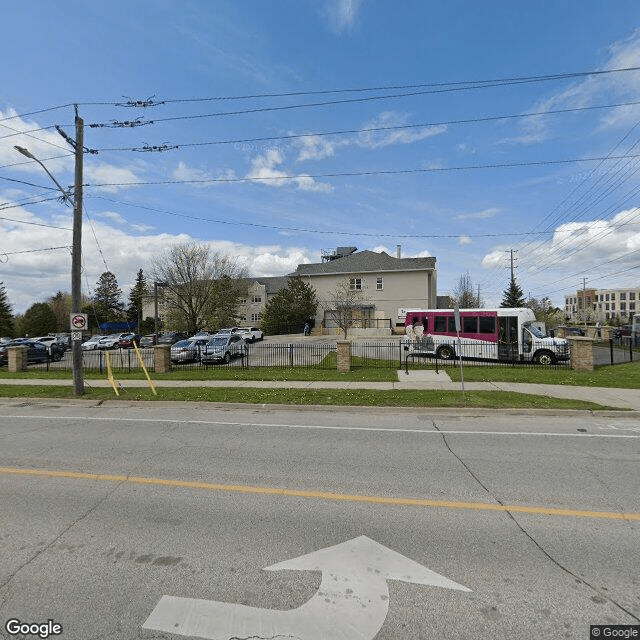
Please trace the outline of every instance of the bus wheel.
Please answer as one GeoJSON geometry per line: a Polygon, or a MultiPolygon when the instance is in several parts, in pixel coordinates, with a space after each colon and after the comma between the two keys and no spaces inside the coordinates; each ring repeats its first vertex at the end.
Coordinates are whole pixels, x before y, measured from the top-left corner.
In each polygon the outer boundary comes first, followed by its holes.
{"type": "Polygon", "coordinates": [[[453,347],[449,345],[442,345],[437,351],[437,357],[444,360],[450,360],[455,358],[455,351],[453,347]]]}
{"type": "Polygon", "coordinates": [[[534,359],[537,364],[548,366],[555,363],[555,359],[553,354],[548,351],[542,351],[537,353],[536,354],[534,359]]]}

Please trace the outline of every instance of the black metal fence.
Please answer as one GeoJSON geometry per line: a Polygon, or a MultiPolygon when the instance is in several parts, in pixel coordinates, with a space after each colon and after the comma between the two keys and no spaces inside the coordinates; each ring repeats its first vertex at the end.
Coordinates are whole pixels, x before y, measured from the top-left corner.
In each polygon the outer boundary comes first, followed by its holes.
{"type": "MultiPolygon", "coordinates": [[[[570,361],[551,358],[547,362],[539,363],[519,358],[517,347],[504,350],[499,361],[485,343],[463,343],[459,346],[454,342],[451,349],[428,349],[424,342],[408,343],[397,340],[357,341],[351,343],[351,369],[373,368],[410,369],[439,368],[459,365],[460,360],[464,366],[505,367],[540,367],[567,368],[570,361]]],[[[171,363],[175,370],[191,368],[212,369],[222,367],[259,368],[294,368],[336,369],[337,364],[336,343],[327,341],[273,342],[266,341],[246,345],[243,355],[232,359],[229,363],[202,364],[196,354],[194,360],[171,363]]],[[[107,358],[115,371],[140,371],[141,365],[134,349],[120,349],[109,351],[83,351],[83,366],[85,371],[107,374],[107,358]]],[[[594,365],[599,366],[640,360],[640,349],[624,342],[605,341],[594,344],[594,365]]],[[[71,370],[71,354],[68,350],[61,361],[30,365],[28,369],[55,370],[71,370]]],[[[154,371],[154,348],[140,349],[141,360],[149,371],[154,371]]]]}

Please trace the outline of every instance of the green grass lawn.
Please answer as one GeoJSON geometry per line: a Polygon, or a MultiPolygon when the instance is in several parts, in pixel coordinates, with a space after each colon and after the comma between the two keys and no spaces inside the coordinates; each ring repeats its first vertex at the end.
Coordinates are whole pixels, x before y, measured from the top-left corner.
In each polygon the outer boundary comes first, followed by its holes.
{"type": "MultiPolygon", "coordinates": [[[[158,388],[155,396],[149,388],[134,388],[126,390],[126,382],[124,381],[125,390],[119,389],[121,395],[117,396],[111,388],[91,388],[87,385],[84,400],[102,402],[106,400],[127,401],[186,401],[263,404],[339,406],[452,408],[523,409],[600,410],[611,408],[589,402],[498,391],[474,391],[463,394],[459,391],[411,390],[394,391],[319,389],[294,389],[220,388],[191,387],[187,388],[158,388]]],[[[34,385],[24,386],[2,384],[0,388],[0,397],[73,399],[72,387],[58,387],[34,385]]]]}

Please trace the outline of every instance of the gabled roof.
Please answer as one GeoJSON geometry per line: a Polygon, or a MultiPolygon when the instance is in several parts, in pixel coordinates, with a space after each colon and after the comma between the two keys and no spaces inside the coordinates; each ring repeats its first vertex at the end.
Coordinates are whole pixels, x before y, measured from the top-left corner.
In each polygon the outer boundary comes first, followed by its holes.
{"type": "Polygon", "coordinates": [[[410,258],[395,258],[384,252],[375,252],[366,250],[322,263],[304,264],[299,264],[294,275],[350,274],[355,273],[424,270],[435,270],[436,257],[410,258]]]}

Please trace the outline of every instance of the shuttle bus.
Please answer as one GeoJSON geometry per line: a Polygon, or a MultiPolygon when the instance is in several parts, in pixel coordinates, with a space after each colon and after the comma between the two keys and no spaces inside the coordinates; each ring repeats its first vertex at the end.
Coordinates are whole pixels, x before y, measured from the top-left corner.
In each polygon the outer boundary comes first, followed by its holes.
{"type": "Polygon", "coordinates": [[[457,357],[513,361],[530,361],[547,365],[570,359],[569,345],[566,339],[546,336],[541,323],[537,323],[533,311],[528,308],[498,308],[494,309],[460,309],[459,344],[453,309],[410,309],[406,311],[405,324],[406,340],[416,355],[435,356],[447,360],[457,357]]]}
{"type": "Polygon", "coordinates": [[[633,346],[637,346],[640,345],[640,314],[634,314],[632,321],[631,337],[633,346]]]}

